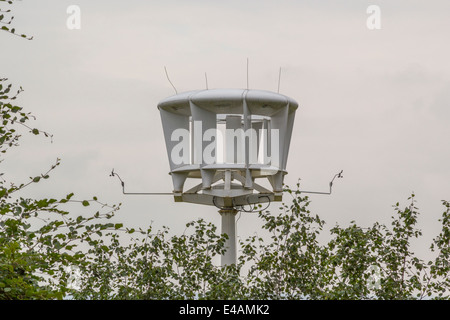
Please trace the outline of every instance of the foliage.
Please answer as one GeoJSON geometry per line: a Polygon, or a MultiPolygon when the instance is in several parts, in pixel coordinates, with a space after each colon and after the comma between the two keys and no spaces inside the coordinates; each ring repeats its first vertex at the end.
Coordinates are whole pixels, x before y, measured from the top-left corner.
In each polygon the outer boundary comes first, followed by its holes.
{"type": "Polygon", "coordinates": [[[127,246],[121,245],[119,233],[108,233],[107,244],[104,238],[99,240],[89,251],[91,258],[90,262],[83,265],[80,282],[82,284],[79,290],[73,292],[73,297],[77,299],[206,299],[223,298],[232,295],[233,283],[228,276],[229,270],[216,267],[213,262],[213,258],[223,253],[223,246],[226,236],[216,234],[216,226],[201,219],[187,224],[188,229],[194,228],[193,233],[168,238],[168,228],[153,234],[151,227],[146,230],[125,230],[130,234],[137,234],[127,246]]]}
{"type": "MultiPolygon", "coordinates": [[[[43,199],[32,199],[20,197],[21,191],[48,178],[50,173],[61,163],[58,158],[47,172],[30,178],[25,182],[17,184],[9,181],[9,177],[3,172],[0,173],[0,299],[63,299],[71,286],[71,272],[69,268],[85,262],[85,253],[79,248],[83,242],[92,243],[95,237],[100,237],[103,230],[115,228],[103,221],[112,217],[118,206],[109,206],[98,201],[96,197],[90,200],[73,200],[73,192],[62,199],[47,198],[43,199]],[[93,204],[101,207],[95,213],[87,216],[79,215],[74,217],[63,207],[78,202],[83,209],[93,204]]],[[[51,134],[30,126],[30,121],[34,119],[33,115],[15,104],[17,98],[23,90],[21,86],[16,92],[6,78],[0,78],[0,165],[5,159],[5,155],[10,148],[18,146],[21,135],[25,132],[52,138],[51,134]]],[[[29,40],[33,39],[23,34],[17,34],[14,28],[10,27],[14,17],[10,15],[11,9],[3,10],[5,6],[12,5],[15,1],[0,0],[0,24],[4,25],[0,29],[29,40]]]]}
{"type": "Polygon", "coordinates": [[[15,28],[10,26],[12,23],[15,17],[11,15],[11,9],[8,9],[4,10],[5,6],[9,6],[13,4],[19,0],[0,0],[0,5],[3,7],[0,7],[0,26],[1,24],[0,30],[5,31],[11,34],[25,39],[32,40],[33,38],[34,37],[30,37],[25,34],[19,34],[17,33],[15,28]]]}
{"type": "MultiPolygon", "coordinates": [[[[109,233],[108,237],[99,239],[89,253],[91,262],[83,265],[80,278],[81,286],[72,296],[77,299],[390,299],[449,299],[449,203],[444,201],[445,209],[442,220],[442,232],[434,239],[431,248],[436,254],[435,260],[425,262],[415,256],[410,248],[411,240],[420,237],[421,233],[416,227],[418,213],[413,195],[409,198],[410,204],[402,210],[397,203],[390,227],[376,223],[371,228],[361,228],[354,221],[347,227],[334,226],[330,231],[332,239],[322,245],[318,239],[324,228],[325,222],[308,211],[309,197],[303,197],[300,190],[285,189],[293,196],[291,205],[283,204],[281,213],[259,212],[259,216],[270,237],[251,236],[240,243],[240,255],[237,265],[222,267],[212,264],[223,252],[226,235],[218,235],[215,226],[202,220],[188,223],[184,235],[168,237],[168,228],[158,232],[139,230],[129,245],[122,245],[117,233],[109,233]]],[[[126,232],[134,234],[134,229],[126,232]]]]}
{"type": "Polygon", "coordinates": [[[349,227],[334,226],[331,230],[331,241],[321,245],[317,239],[323,230],[324,222],[317,216],[312,216],[307,208],[309,204],[309,197],[302,197],[298,184],[296,190],[285,188],[293,197],[291,206],[282,205],[283,212],[277,215],[271,215],[267,212],[259,214],[264,222],[264,228],[270,231],[272,235],[269,243],[264,243],[263,239],[255,237],[250,238],[242,245],[243,249],[240,259],[250,261],[252,266],[246,278],[250,289],[248,297],[262,299],[396,299],[449,298],[450,289],[449,282],[449,236],[449,202],[443,201],[445,209],[442,218],[442,231],[429,248],[437,254],[435,260],[426,263],[417,257],[411,249],[411,240],[421,236],[420,230],[416,229],[417,218],[419,214],[415,206],[414,193],[409,199],[410,205],[401,210],[398,202],[394,207],[395,213],[392,217],[391,227],[375,223],[371,228],[362,228],[353,221],[349,227]]]}
{"type": "MultiPolygon", "coordinates": [[[[108,206],[98,201],[96,197],[90,200],[73,200],[72,193],[61,199],[32,199],[20,197],[20,192],[26,188],[49,178],[49,174],[61,163],[58,158],[56,163],[45,173],[32,177],[27,181],[19,184],[8,182],[8,177],[1,173],[0,186],[0,299],[36,299],[63,298],[68,289],[68,280],[70,273],[66,268],[84,262],[85,253],[77,249],[82,242],[90,242],[94,236],[101,236],[101,231],[110,228],[111,224],[106,224],[102,221],[111,217],[119,206],[108,206]],[[94,203],[102,207],[96,213],[87,217],[82,216],[72,217],[63,207],[75,202],[80,203],[82,207],[87,207],[94,203]]],[[[23,130],[29,131],[32,135],[43,135],[50,137],[48,133],[29,126],[29,121],[33,119],[32,114],[24,112],[22,108],[13,104],[23,88],[19,89],[15,95],[11,95],[12,84],[7,84],[7,79],[0,79],[0,113],[2,122],[0,128],[0,154],[4,155],[11,147],[16,147],[23,130]]],[[[0,162],[4,160],[2,155],[0,162]]]]}

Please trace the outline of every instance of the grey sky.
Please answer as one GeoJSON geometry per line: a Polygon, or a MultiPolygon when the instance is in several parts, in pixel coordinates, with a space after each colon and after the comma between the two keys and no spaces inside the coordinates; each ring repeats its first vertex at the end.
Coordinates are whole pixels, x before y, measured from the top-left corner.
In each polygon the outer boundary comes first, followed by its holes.
{"type": "MultiPolygon", "coordinates": [[[[443,209],[439,200],[450,199],[450,150],[449,146],[450,88],[449,1],[443,1],[184,1],[29,1],[14,4],[16,30],[35,36],[32,42],[0,32],[2,46],[0,64],[2,75],[25,89],[18,102],[37,117],[36,126],[54,134],[54,143],[35,137],[24,137],[23,147],[11,152],[2,166],[11,178],[23,179],[47,170],[58,156],[63,163],[44,184],[28,189],[26,194],[41,196],[61,196],[73,191],[79,198],[96,196],[110,203],[124,203],[116,219],[134,226],[146,226],[153,220],[157,227],[166,225],[176,232],[183,230],[186,222],[201,217],[220,224],[216,208],[173,202],[172,197],[123,197],[118,180],[108,177],[113,167],[126,182],[129,191],[147,191],[170,192],[172,188],[157,102],[175,93],[163,73],[165,65],[178,92],[205,88],[204,72],[208,74],[209,88],[242,88],[246,86],[246,58],[250,60],[249,77],[250,88],[277,91],[278,69],[283,68],[280,93],[290,96],[299,102],[288,163],[287,184],[294,185],[299,177],[304,190],[326,191],[333,175],[343,169],[345,178],[335,182],[332,196],[311,195],[311,210],[327,221],[329,227],[354,220],[365,226],[377,221],[387,223],[394,212],[391,206],[397,202],[407,205],[407,197],[414,191],[422,214],[419,220],[425,239],[417,244],[418,251],[426,250],[432,237],[440,231],[438,219],[443,209]],[[81,7],[81,30],[68,30],[66,7],[75,3],[81,7]],[[381,30],[368,30],[366,8],[373,3],[381,8],[381,30]]],[[[243,214],[238,223],[238,235],[245,236],[257,231],[255,215],[243,214]]],[[[271,210],[276,211],[278,204],[271,204],[271,210]]]]}

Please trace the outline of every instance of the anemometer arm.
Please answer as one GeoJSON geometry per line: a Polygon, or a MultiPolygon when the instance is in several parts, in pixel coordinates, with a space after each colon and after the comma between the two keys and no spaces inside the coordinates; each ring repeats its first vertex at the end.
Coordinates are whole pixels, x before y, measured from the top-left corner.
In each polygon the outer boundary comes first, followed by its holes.
{"type": "Polygon", "coordinates": [[[332,180],[330,181],[329,186],[330,191],[328,192],[324,192],[310,191],[306,191],[300,190],[301,193],[320,194],[329,195],[332,193],[332,189],[333,183],[336,177],[337,178],[343,178],[343,174],[342,176],[343,171],[342,169],[339,173],[335,174],[332,180]]]}
{"type": "Polygon", "coordinates": [[[121,183],[122,189],[123,194],[128,195],[173,195],[173,193],[154,193],[156,192],[150,193],[137,193],[135,192],[131,193],[129,192],[125,192],[125,184],[124,182],[116,172],[115,173],[113,168],[112,171],[110,175],[112,177],[117,176],[121,183]]]}
{"type": "MultiPolygon", "coordinates": [[[[147,192],[126,192],[125,189],[125,183],[116,172],[115,172],[113,168],[112,171],[110,175],[112,177],[117,176],[117,177],[121,183],[123,195],[173,195],[173,193],[169,193],[147,192]]],[[[331,196],[333,183],[336,178],[343,178],[343,171],[342,169],[339,173],[335,174],[332,180],[330,181],[329,186],[329,192],[308,191],[300,190],[301,193],[319,194],[330,195],[331,196]]],[[[255,209],[251,209],[248,211],[244,210],[242,211],[251,212],[255,209]]],[[[215,202],[213,198],[213,204],[217,206],[215,202]]],[[[270,204],[270,200],[269,198],[269,202],[270,204]]],[[[265,197],[264,194],[263,197],[265,197]]]]}

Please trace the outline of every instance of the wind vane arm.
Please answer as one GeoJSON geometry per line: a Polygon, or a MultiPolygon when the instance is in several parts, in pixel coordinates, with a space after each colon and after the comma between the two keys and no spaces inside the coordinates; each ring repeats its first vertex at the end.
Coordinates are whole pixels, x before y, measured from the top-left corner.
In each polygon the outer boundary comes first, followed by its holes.
{"type": "Polygon", "coordinates": [[[343,174],[342,176],[343,171],[342,169],[339,173],[335,174],[332,180],[330,181],[329,186],[330,189],[329,192],[324,192],[310,191],[306,191],[300,190],[301,193],[320,194],[330,195],[332,193],[332,189],[333,183],[336,178],[343,178],[343,174]]]}
{"type": "Polygon", "coordinates": [[[117,176],[121,183],[123,191],[124,191],[124,188],[125,184],[117,173],[114,172],[114,169],[112,169],[112,171],[110,175],[112,177],[117,176]]]}
{"type": "Polygon", "coordinates": [[[121,183],[122,189],[123,194],[128,195],[173,195],[173,193],[166,193],[148,192],[126,192],[125,189],[125,183],[116,172],[115,172],[113,168],[112,171],[110,175],[112,177],[117,176],[121,183]]]}

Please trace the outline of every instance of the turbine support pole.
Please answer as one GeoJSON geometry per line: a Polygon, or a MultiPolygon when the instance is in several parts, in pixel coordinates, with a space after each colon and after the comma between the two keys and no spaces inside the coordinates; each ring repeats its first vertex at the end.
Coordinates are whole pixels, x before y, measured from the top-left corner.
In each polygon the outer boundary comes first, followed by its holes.
{"type": "Polygon", "coordinates": [[[225,243],[225,247],[226,251],[221,257],[221,267],[228,265],[236,264],[237,259],[236,240],[236,215],[238,211],[232,207],[226,207],[219,210],[221,217],[222,227],[221,225],[222,230],[222,234],[227,234],[228,238],[225,243]]]}

